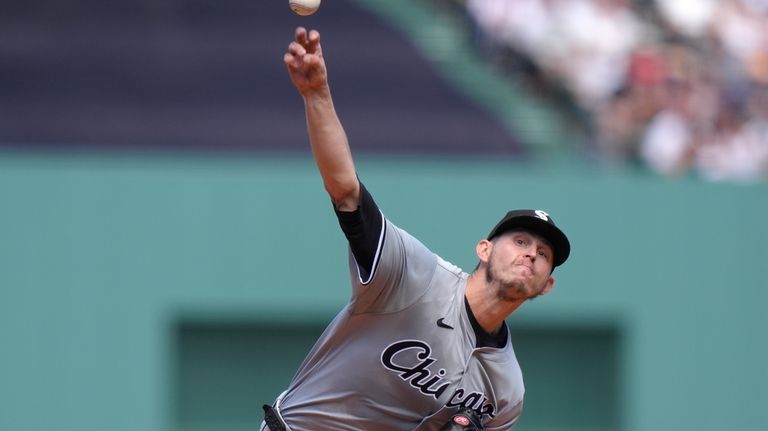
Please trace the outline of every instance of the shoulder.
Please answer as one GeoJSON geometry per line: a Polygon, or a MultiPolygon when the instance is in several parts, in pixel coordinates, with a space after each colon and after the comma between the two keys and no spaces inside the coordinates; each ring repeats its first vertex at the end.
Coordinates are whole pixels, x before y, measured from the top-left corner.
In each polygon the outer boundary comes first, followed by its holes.
{"type": "Polygon", "coordinates": [[[457,278],[465,278],[469,275],[464,272],[461,268],[457,266],[437,255],[436,256],[437,265],[439,269],[457,278]]]}

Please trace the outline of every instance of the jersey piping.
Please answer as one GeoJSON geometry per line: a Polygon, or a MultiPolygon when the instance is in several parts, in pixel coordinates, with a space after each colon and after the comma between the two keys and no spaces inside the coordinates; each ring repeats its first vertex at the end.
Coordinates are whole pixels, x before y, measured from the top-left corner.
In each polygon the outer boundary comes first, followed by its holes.
{"type": "MultiPolygon", "coordinates": [[[[373,261],[371,265],[371,270],[368,275],[368,277],[364,279],[360,269],[360,265],[357,261],[357,257],[355,257],[359,280],[362,285],[368,285],[374,277],[381,253],[381,249],[384,243],[386,232],[386,223],[381,223],[381,229],[375,252],[373,261]]],[[[382,220],[384,218],[383,214],[379,210],[379,214],[382,220]]]]}

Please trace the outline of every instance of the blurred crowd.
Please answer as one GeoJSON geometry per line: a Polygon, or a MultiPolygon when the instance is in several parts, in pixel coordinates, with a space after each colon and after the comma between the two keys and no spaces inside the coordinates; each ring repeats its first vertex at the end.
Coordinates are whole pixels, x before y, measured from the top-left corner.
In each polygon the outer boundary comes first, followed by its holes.
{"type": "Polygon", "coordinates": [[[589,129],[589,147],[603,160],[624,163],[641,162],[663,175],[695,174],[714,181],[750,182],[768,179],[768,0],[463,0],[462,5],[475,27],[479,43],[496,58],[536,75],[539,81],[555,86],[574,103],[589,129]]]}

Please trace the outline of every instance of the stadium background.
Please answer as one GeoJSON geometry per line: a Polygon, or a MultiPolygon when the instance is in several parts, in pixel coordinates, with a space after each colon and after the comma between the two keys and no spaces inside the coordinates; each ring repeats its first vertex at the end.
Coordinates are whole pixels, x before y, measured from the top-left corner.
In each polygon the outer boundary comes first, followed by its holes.
{"type": "Polygon", "coordinates": [[[447,259],[467,269],[475,265],[471,247],[509,207],[547,208],[570,234],[575,249],[571,262],[557,272],[558,286],[551,296],[532,302],[509,319],[527,385],[527,406],[519,430],[767,430],[768,345],[766,341],[768,292],[761,270],[766,258],[766,184],[707,183],[694,176],[663,178],[639,166],[602,164],[585,155],[570,109],[551,101],[536,99],[483,63],[457,35],[452,16],[428,2],[326,0],[317,16],[302,20],[278,1],[45,1],[3,1],[0,20],[0,430],[246,430],[257,426],[260,407],[282,389],[310,345],[347,298],[345,247],[307,150],[302,105],[284,73],[281,57],[296,24],[321,28],[339,113],[349,133],[361,175],[387,215],[447,259]]]}

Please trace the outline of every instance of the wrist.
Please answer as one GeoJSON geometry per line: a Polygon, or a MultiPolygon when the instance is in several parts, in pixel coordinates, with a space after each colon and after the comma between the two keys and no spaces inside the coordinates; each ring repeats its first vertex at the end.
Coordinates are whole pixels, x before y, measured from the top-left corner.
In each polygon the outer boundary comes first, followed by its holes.
{"type": "Polygon", "coordinates": [[[325,85],[315,88],[308,88],[301,92],[302,97],[308,102],[315,100],[322,99],[330,99],[330,91],[327,85],[325,85]]]}
{"type": "Polygon", "coordinates": [[[312,110],[315,109],[325,109],[333,106],[332,98],[328,86],[320,88],[314,89],[303,92],[302,96],[304,100],[305,107],[312,110]]]}

